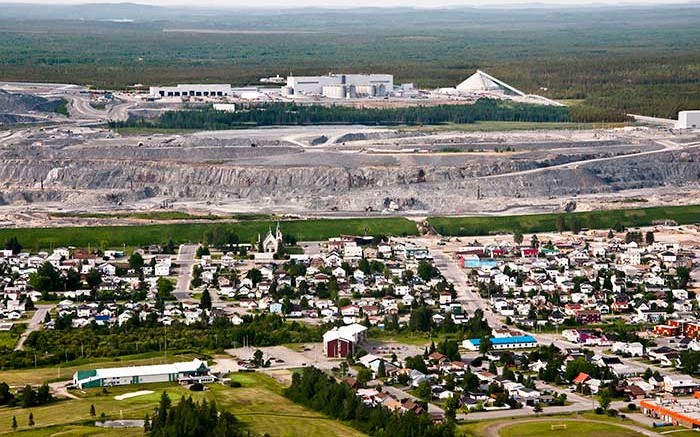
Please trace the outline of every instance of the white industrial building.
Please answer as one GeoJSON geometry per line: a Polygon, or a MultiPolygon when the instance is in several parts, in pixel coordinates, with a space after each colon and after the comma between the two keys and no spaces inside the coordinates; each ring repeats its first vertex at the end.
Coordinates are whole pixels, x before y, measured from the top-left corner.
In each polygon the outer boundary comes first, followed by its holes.
{"type": "Polygon", "coordinates": [[[153,97],[224,97],[233,95],[231,85],[225,84],[178,84],[177,86],[161,87],[150,87],[150,95],[153,97]]]}
{"type": "Polygon", "coordinates": [[[290,76],[287,79],[287,85],[282,89],[283,94],[292,95],[310,95],[323,96],[331,98],[381,97],[387,95],[393,91],[394,84],[392,75],[384,74],[330,74],[323,76],[304,76],[300,77],[290,76]]]}
{"type": "Polygon", "coordinates": [[[677,129],[696,129],[700,128],[700,110],[690,110],[688,111],[683,111],[679,112],[678,116],[677,129]]]}
{"type": "Polygon", "coordinates": [[[73,377],[73,383],[81,389],[88,388],[148,383],[165,382],[189,383],[196,382],[213,382],[214,377],[209,374],[210,370],[205,361],[194,359],[193,361],[159,365],[127,367],[108,368],[91,370],[78,370],[73,377]]]}

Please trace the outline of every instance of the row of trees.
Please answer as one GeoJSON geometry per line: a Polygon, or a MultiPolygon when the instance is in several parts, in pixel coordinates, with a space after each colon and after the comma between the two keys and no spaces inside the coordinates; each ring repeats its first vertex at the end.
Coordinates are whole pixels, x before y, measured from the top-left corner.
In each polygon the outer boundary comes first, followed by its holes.
{"type": "Polygon", "coordinates": [[[206,351],[240,346],[245,343],[254,346],[268,346],[286,343],[320,341],[326,327],[312,326],[297,322],[286,323],[282,318],[276,315],[243,316],[244,324],[234,325],[226,318],[216,318],[211,325],[203,321],[188,326],[179,324],[168,327],[164,327],[157,322],[155,313],[142,322],[137,316],[121,326],[101,327],[94,324],[84,328],[72,329],[68,323],[64,329],[34,331],[25,342],[26,350],[15,351],[5,347],[0,348],[0,369],[32,368],[36,362],[40,366],[53,365],[83,357],[93,358],[102,357],[115,357],[146,352],[160,352],[167,347],[167,351],[206,351]]]}
{"type": "Polygon", "coordinates": [[[468,105],[417,106],[401,108],[360,108],[345,106],[303,105],[280,103],[274,103],[251,107],[234,113],[214,110],[210,108],[199,110],[176,111],[166,112],[157,121],[147,121],[143,119],[134,119],[123,122],[112,122],[111,127],[144,127],[194,129],[225,129],[237,126],[255,125],[259,126],[280,125],[347,124],[353,123],[391,125],[408,125],[454,123],[472,123],[478,121],[562,122],[570,121],[569,108],[563,107],[521,104],[481,98],[476,104],[468,105]]]}
{"type": "Polygon", "coordinates": [[[177,405],[173,406],[166,392],[162,392],[159,404],[154,413],[153,420],[147,414],[144,423],[144,430],[152,437],[169,437],[173,436],[186,437],[244,437],[242,426],[233,414],[227,410],[219,411],[215,401],[208,402],[205,398],[201,403],[193,401],[191,397],[187,398],[182,397],[177,405]]]}
{"type": "Polygon", "coordinates": [[[369,406],[364,403],[349,386],[343,383],[338,383],[320,370],[313,367],[306,367],[299,373],[293,374],[291,386],[284,390],[284,395],[291,400],[339,420],[347,421],[355,428],[373,437],[454,437],[454,424],[450,422],[440,425],[435,425],[428,414],[417,415],[408,413],[402,414],[392,412],[382,406],[369,406]]]}
{"type": "Polygon", "coordinates": [[[7,405],[11,407],[20,406],[23,408],[30,408],[36,406],[44,405],[52,401],[53,397],[50,392],[48,385],[44,384],[37,389],[35,389],[28,384],[15,395],[11,392],[8,384],[3,381],[0,385],[0,405],[7,405]]]}

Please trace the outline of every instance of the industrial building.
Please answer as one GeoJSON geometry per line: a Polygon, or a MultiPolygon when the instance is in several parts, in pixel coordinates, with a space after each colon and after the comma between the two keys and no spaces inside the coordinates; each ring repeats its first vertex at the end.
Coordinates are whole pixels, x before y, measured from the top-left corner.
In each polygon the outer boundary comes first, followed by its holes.
{"type": "Polygon", "coordinates": [[[678,117],[678,122],[676,127],[679,129],[700,129],[700,110],[690,110],[688,111],[683,111],[679,112],[678,117]]]}
{"type": "Polygon", "coordinates": [[[382,97],[392,92],[394,87],[393,76],[386,74],[329,74],[325,76],[305,76],[299,77],[291,76],[287,77],[287,85],[281,89],[284,95],[305,95],[322,96],[330,98],[351,98],[374,97],[382,97]]]}
{"type": "MultiPolygon", "coordinates": [[[[533,348],[537,346],[537,341],[534,337],[527,335],[522,336],[500,337],[489,338],[493,350],[520,349],[529,348],[533,348]]],[[[475,338],[473,339],[468,339],[463,341],[462,346],[466,349],[472,351],[478,351],[481,343],[481,339],[475,338]]]]}
{"type": "Polygon", "coordinates": [[[195,382],[213,382],[214,379],[206,362],[195,358],[192,362],[180,362],[171,364],[144,366],[110,368],[90,370],[78,370],[73,377],[73,384],[81,389],[88,388],[162,382],[194,383],[195,382]]]}
{"type": "Polygon", "coordinates": [[[661,420],[661,422],[675,426],[683,426],[694,429],[700,428],[700,404],[699,393],[696,392],[692,398],[658,397],[654,400],[641,400],[640,407],[642,413],[653,419],[661,420]]]}
{"type": "Polygon", "coordinates": [[[328,358],[345,358],[350,355],[353,355],[356,350],[356,346],[361,343],[366,339],[366,334],[367,328],[359,324],[353,324],[340,327],[335,327],[323,335],[324,353],[328,358]]]}
{"type": "Polygon", "coordinates": [[[223,97],[232,96],[233,93],[231,85],[225,84],[178,84],[177,86],[163,87],[150,87],[150,95],[153,97],[223,97]]]}

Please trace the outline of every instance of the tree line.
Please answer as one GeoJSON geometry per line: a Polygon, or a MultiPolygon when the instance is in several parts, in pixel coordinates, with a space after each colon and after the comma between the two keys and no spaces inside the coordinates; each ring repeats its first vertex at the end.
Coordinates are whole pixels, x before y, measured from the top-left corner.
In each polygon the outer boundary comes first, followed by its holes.
{"type": "Polygon", "coordinates": [[[228,129],[233,127],[283,125],[348,124],[357,123],[371,125],[409,125],[455,123],[466,124],[481,121],[556,122],[567,122],[572,120],[568,107],[521,104],[490,99],[481,99],[470,105],[417,106],[398,108],[360,108],[345,106],[299,105],[292,103],[274,103],[252,106],[234,113],[215,110],[211,107],[178,111],[168,111],[152,122],[138,117],[122,122],[111,122],[110,127],[136,127],[182,129],[228,129]]]}
{"type": "Polygon", "coordinates": [[[347,384],[338,382],[315,367],[306,367],[299,373],[293,373],[291,386],[285,389],[283,393],[288,399],[312,409],[323,413],[335,419],[348,422],[351,426],[372,437],[453,437],[455,431],[453,422],[435,425],[427,413],[417,414],[393,412],[380,405],[372,406],[365,404],[347,384]]]}
{"type": "Polygon", "coordinates": [[[64,329],[45,330],[31,332],[25,343],[25,350],[14,351],[6,347],[0,348],[0,369],[16,369],[34,367],[35,363],[39,366],[54,365],[82,358],[115,357],[150,352],[159,352],[165,349],[175,351],[192,351],[205,353],[209,351],[240,346],[246,343],[252,346],[268,346],[286,343],[320,341],[325,327],[312,326],[297,322],[288,323],[276,315],[243,316],[244,323],[235,325],[225,318],[216,318],[211,325],[203,320],[191,325],[177,324],[166,328],[157,322],[157,315],[152,313],[142,322],[137,316],[120,326],[99,326],[94,323],[84,328],[71,328],[69,323],[60,324],[64,329]]]}

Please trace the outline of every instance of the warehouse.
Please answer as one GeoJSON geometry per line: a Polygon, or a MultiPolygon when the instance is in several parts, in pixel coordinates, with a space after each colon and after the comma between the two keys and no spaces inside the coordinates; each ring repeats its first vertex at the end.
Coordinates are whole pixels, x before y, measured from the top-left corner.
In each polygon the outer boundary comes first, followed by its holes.
{"type": "Polygon", "coordinates": [[[642,400],[640,403],[640,408],[643,414],[652,418],[674,426],[683,426],[695,429],[700,428],[700,402],[697,392],[693,398],[678,398],[666,399],[658,398],[654,401],[650,400],[642,400]]]}
{"type": "MultiPolygon", "coordinates": [[[[501,337],[489,338],[493,350],[517,349],[532,348],[537,347],[537,341],[534,337],[527,335],[523,336],[501,337]]],[[[463,340],[462,346],[466,349],[472,351],[478,351],[480,346],[481,340],[477,338],[473,339],[463,340]]]]}
{"type": "Polygon", "coordinates": [[[215,378],[209,374],[210,370],[206,362],[195,358],[192,362],[182,362],[160,365],[124,367],[77,371],[73,377],[73,384],[82,389],[87,388],[161,382],[176,382],[181,383],[204,382],[212,382],[215,378]]]}
{"type": "Polygon", "coordinates": [[[325,76],[305,76],[299,77],[289,76],[287,79],[287,86],[283,88],[283,93],[289,95],[310,95],[323,96],[331,98],[381,97],[385,96],[393,91],[393,76],[385,74],[329,74],[325,76]]]}
{"type": "Polygon", "coordinates": [[[223,84],[214,84],[210,85],[200,84],[178,84],[177,86],[163,87],[150,87],[150,95],[153,97],[221,97],[232,96],[232,90],[231,85],[223,84]]]}
{"type": "Polygon", "coordinates": [[[694,110],[692,111],[681,111],[678,115],[678,119],[677,128],[682,129],[696,129],[700,128],[700,110],[694,110]]]}

